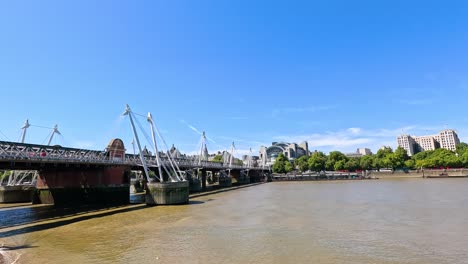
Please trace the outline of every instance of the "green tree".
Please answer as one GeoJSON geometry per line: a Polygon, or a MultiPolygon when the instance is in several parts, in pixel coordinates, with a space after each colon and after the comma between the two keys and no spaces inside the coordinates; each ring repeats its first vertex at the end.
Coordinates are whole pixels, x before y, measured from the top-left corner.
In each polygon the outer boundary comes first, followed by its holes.
{"type": "Polygon", "coordinates": [[[349,171],[354,171],[359,168],[359,159],[357,158],[352,158],[348,160],[345,164],[345,169],[349,171]]]}
{"type": "Polygon", "coordinates": [[[416,154],[412,156],[412,159],[416,160],[414,161],[422,160],[426,159],[432,155],[434,151],[432,150],[430,151],[423,151],[416,154]]]}
{"type": "Polygon", "coordinates": [[[393,150],[389,147],[384,147],[380,149],[379,149],[376,155],[375,160],[376,160],[374,164],[378,166],[374,166],[379,169],[382,168],[392,168],[392,159],[391,157],[393,153],[393,150]]]}
{"type": "Polygon", "coordinates": [[[372,164],[372,168],[379,170],[380,170],[381,167],[382,169],[382,164],[381,159],[379,159],[375,154],[373,157],[372,164]]]}
{"type": "Polygon", "coordinates": [[[362,157],[361,156],[360,163],[360,167],[364,170],[369,170],[373,168],[374,164],[374,157],[371,155],[366,155],[362,157]]]}
{"type": "Polygon", "coordinates": [[[398,147],[395,151],[395,152],[391,154],[387,154],[389,160],[390,166],[392,169],[396,169],[405,167],[405,161],[409,159],[408,154],[407,156],[407,151],[401,147],[398,147]]]}
{"type": "Polygon", "coordinates": [[[456,153],[452,151],[445,149],[440,148],[440,149],[433,150],[429,151],[425,151],[418,153],[411,158],[415,160],[415,166],[418,168],[430,168],[451,167],[459,167],[464,165],[464,159],[463,154],[461,157],[457,157],[456,153]]]}
{"type": "Polygon", "coordinates": [[[309,157],[308,161],[309,169],[317,172],[321,171],[325,169],[325,164],[327,160],[327,159],[326,155],[322,152],[316,151],[309,157]]]}
{"type": "Polygon", "coordinates": [[[416,163],[414,159],[409,159],[404,162],[406,168],[411,169],[415,169],[416,165],[416,163]]]}
{"type": "Polygon", "coordinates": [[[459,155],[460,162],[462,165],[462,166],[466,168],[467,166],[468,168],[468,151],[465,151],[460,157],[459,155]]]}
{"type": "Polygon", "coordinates": [[[384,147],[380,149],[379,149],[376,154],[377,158],[381,159],[384,158],[393,153],[393,152],[392,148],[388,147],[384,147]]]}
{"type": "Polygon", "coordinates": [[[346,161],[344,160],[338,160],[334,165],[334,166],[333,170],[337,171],[341,170],[345,170],[346,166],[344,165],[346,165],[346,161]]]}
{"type": "Polygon", "coordinates": [[[3,181],[6,177],[6,172],[4,172],[0,171],[0,185],[1,185],[3,181]]]}
{"type": "Polygon", "coordinates": [[[459,157],[463,155],[464,153],[468,151],[468,144],[464,142],[462,142],[456,146],[456,153],[457,153],[459,157]]]}
{"type": "Polygon", "coordinates": [[[335,169],[335,163],[342,160],[345,162],[349,159],[341,152],[339,151],[333,151],[331,152],[330,152],[327,158],[327,160],[325,164],[325,169],[330,171],[335,169]]]}
{"type": "Polygon", "coordinates": [[[308,170],[309,168],[308,163],[308,159],[309,157],[304,155],[295,160],[295,166],[302,172],[304,172],[308,170]]]}
{"type": "Polygon", "coordinates": [[[212,161],[215,162],[221,162],[222,164],[223,160],[223,156],[221,155],[216,155],[213,159],[212,161]]]}
{"type": "Polygon", "coordinates": [[[285,172],[286,173],[291,172],[293,170],[293,166],[290,161],[286,161],[284,166],[285,172]]]}
{"type": "Polygon", "coordinates": [[[281,153],[280,153],[276,159],[272,167],[273,172],[276,173],[287,173],[293,170],[293,167],[289,160],[281,153]]]}

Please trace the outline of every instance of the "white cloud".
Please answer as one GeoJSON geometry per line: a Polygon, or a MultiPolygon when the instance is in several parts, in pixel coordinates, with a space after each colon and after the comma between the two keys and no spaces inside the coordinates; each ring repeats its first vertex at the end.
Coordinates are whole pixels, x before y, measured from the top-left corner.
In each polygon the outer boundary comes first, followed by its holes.
{"type": "Polygon", "coordinates": [[[371,137],[365,137],[357,135],[355,130],[349,131],[351,130],[347,129],[342,131],[323,133],[325,134],[315,134],[292,136],[279,136],[275,137],[276,140],[290,142],[294,142],[299,143],[305,141],[307,141],[311,150],[317,149],[325,151],[338,150],[346,152],[355,151],[357,147],[367,147],[369,144],[374,143],[375,139],[371,137]]]}
{"type": "Polygon", "coordinates": [[[356,135],[360,134],[362,130],[360,129],[362,128],[348,128],[347,131],[348,131],[352,134],[356,135]]]}

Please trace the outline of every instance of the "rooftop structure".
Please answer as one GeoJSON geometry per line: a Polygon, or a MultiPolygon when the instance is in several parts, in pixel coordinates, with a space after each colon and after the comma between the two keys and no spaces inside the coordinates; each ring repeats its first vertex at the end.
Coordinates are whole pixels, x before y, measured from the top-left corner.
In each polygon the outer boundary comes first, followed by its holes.
{"type": "Polygon", "coordinates": [[[369,148],[358,148],[356,152],[357,153],[358,153],[364,156],[366,155],[370,155],[374,154],[372,152],[369,148]]]}
{"type": "Polygon", "coordinates": [[[350,158],[355,157],[361,157],[367,155],[372,155],[372,151],[368,148],[359,148],[353,153],[346,153],[345,155],[350,158]]]}
{"type": "Polygon", "coordinates": [[[281,153],[291,161],[300,157],[304,155],[309,155],[308,143],[305,141],[299,144],[295,143],[277,142],[272,142],[272,145],[269,147],[262,146],[260,149],[260,159],[267,165],[273,164],[276,159],[279,155],[281,153]]]}

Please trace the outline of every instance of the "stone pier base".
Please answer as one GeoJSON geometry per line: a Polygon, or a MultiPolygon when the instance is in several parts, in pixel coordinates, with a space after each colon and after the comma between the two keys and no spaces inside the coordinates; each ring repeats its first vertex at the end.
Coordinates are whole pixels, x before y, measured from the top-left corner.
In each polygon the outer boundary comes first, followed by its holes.
{"type": "Polygon", "coordinates": [[[250,177],[246,175],[241,175],[240,177],[239,175],[238,181],[237,179],[238,184],[249,184],[250,182],[250,177]]]}
{"type": "Polygon", "coordinates": [[[219,177],[219,186],[222,187],[228,187],[232,186],[232,178],[230,177],[219,177]]]}
{"type": "Polygon", "coordinates": [[[81,205],[82,204],[129,204],[130,194],[130,186],[127,184],[119,186],[87,187],[80,188],[76,187],[50,188],[37,188],[33,196],[33,203],[52,204],[56,206],[81,205]]]}
{"type": "Polygon", "coordinates": [[[197,178],[191,178],[189,182],[190,190],[191,193],[196,192],[200,192],[202,190],[202,186],[201,181],[197,178]]]}
{"type": "Polygon", "coordinates": [[[153,183],[147,183],[146,197],[146,205],[164,205],[183,204],[187,204],[189,201],[189,181],[184,181],[182,182],[175,182],[153,183]]]}
{"type": "Polygon", "coordinates": [[[35,189],[35,187],[31,186],[0,186],[0,203],[16,203],[31,202],[32,200],[32,195],[35,189]]]}

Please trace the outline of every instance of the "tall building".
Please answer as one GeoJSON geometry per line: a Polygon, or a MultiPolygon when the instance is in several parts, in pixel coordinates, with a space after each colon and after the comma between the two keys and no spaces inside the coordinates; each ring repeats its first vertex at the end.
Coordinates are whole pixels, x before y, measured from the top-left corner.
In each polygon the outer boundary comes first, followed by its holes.
{"type": "Polygon", "coordinates": [[[356,152],[362,155],[363,156],[368,155],[372,155],[372,151],[368,148],[358,148],[356,152]]]}
{"type": "Polygon", "coordinates": [[[265,162],[265,164],[269,165],[273,164],[277,156],[281,153],[287,158],[291,161],[301,156],[309,154],[308,143],[303,141],[301,144],[292,143],[278,142],[273,142],[271,146],[269,147],[262,146],[260,149],[260,159],[265,162]]]}
{"type": "Polygon", "coordinates": [[[454,151],[456,150],[456,146],[460,143],[458,136],[455,130],[449,129],[441,131],[436,135],[415,136],[405,135],[401,135],[397,137],[398,146],[404,148],[407,152],[409,156],[411,156],[418,152],[430,150],[434,150],[438,148],[442,148],[454,151]]]}
{"type": "Polygon", "coordinates": [[[372,151],[368,148],[359,148],[355,151],[357,152],[349,153],[347,153],[344,155],[350,158],[356,157],[360,157],[368,155],[372,155],[372,151]]]}
{"type": "Polygon", "coordinates": [[[460,144],[460,142],[459,138],[457,134],[454,130],[448,129],[441,131],[438,135],[434,136],[439,143],[441,148],[449,149],[450,150],[455,151],[456,149],[456,145],[460,144]]]}
{"type": "Polygon", "coordinates": [[[427,135],[429,136],[424,136],[414,137],[414,141],[416,142],[417,152],[432,150],[434,150],[441,147],[440,146],[440,145],[436,139],[435,136],[433,136],[427,135]]]}
{"type": "Polygon", "coordinates": [[[399,146],[405,149],[406,150],[408,155],[411,156],[415,154],[417,152],[415,148],[416,146],[416,142],[414,139],[414,138],[409,135],[401,135],[397,137],[398,146],[399,146]]]}

